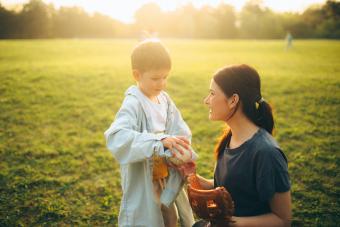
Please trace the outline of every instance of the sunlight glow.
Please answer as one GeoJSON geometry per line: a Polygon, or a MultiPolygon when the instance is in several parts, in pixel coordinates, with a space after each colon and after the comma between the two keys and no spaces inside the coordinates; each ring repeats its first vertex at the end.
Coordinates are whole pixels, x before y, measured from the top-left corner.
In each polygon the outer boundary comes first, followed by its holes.
{"type": "MultiPolygon", "coordinates": [[[[53,3],[54,6],[58,8],[62,6],[79,6],[83,8],[88,12],[92,13],[97,12],[110,16],[123,22],[130,23],[134,22],[134,12],[144,4],[152,2],[158,4],[163,11],[170,11],[187,4],[191,4],[198,8],[199,8],[205,5],[216,6],[221,3],[229,4],[235,7],[236,10],[240,10],[247,1],[248,0],[126,0],[122,1],[102,0],[101,1],[95,0],[44,0],[45,3],[53,3]]],[[[283,1],[273,0],[257,0],[273,10],[281,12],[286,11],[301,11],[312,4],[325,2],[325,0],[287,0],[283,1]]],[[[29,0],[4,0],[0,3],[9,8],[19,4],[27,3],[29,0]]]]}

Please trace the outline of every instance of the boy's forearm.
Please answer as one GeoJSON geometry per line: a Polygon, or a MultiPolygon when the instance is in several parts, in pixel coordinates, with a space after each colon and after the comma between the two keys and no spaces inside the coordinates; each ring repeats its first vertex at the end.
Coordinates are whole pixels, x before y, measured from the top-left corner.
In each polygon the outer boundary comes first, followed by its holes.
{"type": "Polygon", "coordinates": [[[161,155],[165,155],[163,146],[161,142],[161,136],[157,136],[151,133],[140,133],[133,130],[127,129],[123,129],[112,131],[107,131],[106,133],[107,147],[119,162],[121,164],[125,164],[143,161],[149,158],[154,154],[161,155]]]}

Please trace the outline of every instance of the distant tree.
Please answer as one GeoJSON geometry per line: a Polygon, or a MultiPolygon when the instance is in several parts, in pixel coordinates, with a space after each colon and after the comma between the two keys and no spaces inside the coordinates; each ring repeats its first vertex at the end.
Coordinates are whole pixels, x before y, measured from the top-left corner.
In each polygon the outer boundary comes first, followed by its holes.
{"type": "Polygon", "coordinates": [[[222,3],[220,3],[215,11],[215,13],[218,25],[217,24],[218,34],[218,38],[234,38],[238,37],[238,32],[236,26],[236,14],[234,9],[232,6],[222,3]]]}
{"type": "Polygon", "coordinates": [[[192,5],[194,4],[189,3],[176,10],[176,11],[171,14],[167,14],[169,15],[168,21],[171,23],[169,23],[169,27],[171,31],[174,31],[173,36],[181,37],[186,38],[195,38],[197,35],[197,29],[198,31],[197,23],[196,19],[197,21],[198,10],[192,5]]]}
{"type": "Polygon", "coordinates": [[[16,16],[14,12],[8,10],[1,5],[1,2],[0,4],[0,38],[15,38],[16,36],[14,30],[17,26],[16,21],[16,16]]]}
{"type": "Polygon", "coordinates": [[[196,25],[196,37],[201,38],[217,38],[219,34],[219,28],[218,30],[219,23],[217,18],[215,15],[215,9],[209,6],[203,6],[198,12],[195,19],[196,25]]]}
{"type": "Polygon", "coordinates": [[[302,20],[301,19],[301,15],[298,13],[294,13],[288,12],[290,13],[281,13],[280,16],[281,23],[284,30],[284,31],[288,31],[295,37],[300,37],[308,33],[306,32],[308,28],[306,23],[302,20]]]}
{"type": "Polygon", "coordinates": [[[147,3],[140,8],[136,11],[134,17],[135,15],[136,24],[137,28],[141,30],[139,31],[146,30],[154,32],[157,32],[163,28],[160,27],[164,26],[163,22],[162,24],[163,14],[159,6],[155,3],[147,3]]]}
{"type": "Polygon", "coordinates": [[[116,28],[118,25],[120,23],[107,16],[99,14],[100,13],[95,13],[91,18],[91,22],[89,26],[89,33],[91,36],[92,37],[97,37],[104,38],[113,37],[117,35],[116,30],[118,29],[116,28]]]}
{"type": "Polygon", "coordinates": [[[245,38],[280,38],[284,36],[285,32],[281,22],[282,21],[280,17],[272,11],[261,4],[261,1],[250,1],[245,4],[240,14],[240,37],[245,38]]]}
{"type": "Polygon", "coordinates": [[[48,7],[42,0],[31,0],[26,4],[25,4],[19,16],[21,24],[20,28],[19,26],[22,37],[31,38],[43,38],[51,36],[51,10],[53,10],[52,6],[48,7]]]}
{"type": "Polygon", "coordinates": [[[311,6],[304,11],[301,15],[296,15],[296,18],[293,20],[286,20],[285,26],[290,30],[294,31],[295,36],[302,38],[340,38],[340,2],[332,1],[328,1],[323,5],[315,5],[311,6]]]}
{"type": "Polygon", "coordinates": [[[319,37],[332,38],[340,38],[340,2],[332,1],[328,1],[324,4],[322,8],[324,17],[322,21],[317,27],[317,32],[319,37]]]}
{"type": "Polygon", "coordinates": [[[324,12],[321,7],[322,6],[317,5],[310,7],[303,12],[300,18],[306,26],[306,33],[302,35],[305,37],[309,37],[314,38],[321,36],[316,32],[319,24],[322,23],[325,18],[324,12]]]}
{"type": "Polygon", "coordinates": [[[261,6],[256,3],[252,2],[247,2],[242,9],[240,13],[240,36],[243,38],[248,38],[252,37],[255,38],[259,38],[260,34],[259,28],[260,26],[260,17],[263,12],[261,6]]]}
{"type": "Polygon", "coordinates": [[[259,39],[266,38],[283,38],[289,30],[294,38],[340,38],[340,2],[335,0],[329,0],[322,5],[311,6],[302,13],[277,13],[264,6],[262,0],[249,0],[242,9],[240,13],[236,13],[232,6],[222,3],[216,7],[204,6],[199,9],[190,4],[184,5],[172,11],[164,12],[156,3],[148,3],[139,8],[135,14],[135,24],[125,24],[109,17],[98,13],[91,15],[79,7],[62,7],[56,10],[52,4],[47,5],[41,0],[31,0],[19,11],[9,10],[0,5],[0,38],[46,38],[55,37],[70,38],[77,37],[81,38],[90,37],[136,37],[144,30],[157,33],[162,37],[201,38],[255,38],[259,39]]]}
{"type": "Polygon", "coordinates": [[[56,33],[58,37],[69,38],[82,37],[86,37],[88,33],[86,32],[87,28],[86,26],[90,20],[89,21],[89,16],[82,8],[78,7],[61,7],[58,13],[54,19],[54,23],[55,33],[56,33]]]}

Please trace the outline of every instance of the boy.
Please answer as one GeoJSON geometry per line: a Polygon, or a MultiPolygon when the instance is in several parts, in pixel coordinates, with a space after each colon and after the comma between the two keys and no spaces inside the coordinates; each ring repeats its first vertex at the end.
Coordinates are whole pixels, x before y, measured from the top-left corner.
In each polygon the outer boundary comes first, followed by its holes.
{"type": "Polygon", "coordinates": [[[177,225],[177,208],[182,226],[192,226],[194,220],[188,199],[183,187],[183,180],[178,170],[167,166],[166,157],[171,157],[178,153],[183,153],[185,148],[189,148],[190,130],[182,118],[180,113],[170,98],[164,91],[168,74],[171,68],[171,61],[168,51],[158,40],[146,40],[135,47],[131,56],[132,72],[138,86],[132,86],[125,92],[126,96],[121,107],[116,116],[115,120],[105,134],[108,148],[120,164],[122,190],[123,194],[118,221],[119,226],[129,226],[168,227],[177,225]]]}

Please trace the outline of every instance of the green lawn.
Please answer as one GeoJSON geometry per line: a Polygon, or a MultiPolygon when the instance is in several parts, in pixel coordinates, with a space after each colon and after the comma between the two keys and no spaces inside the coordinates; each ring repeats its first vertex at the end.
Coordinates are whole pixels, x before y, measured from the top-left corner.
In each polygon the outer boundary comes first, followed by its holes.
{"type": "MultiPolygon", "coordinates": [[[[121,194],[119,166],[105,146],[103,133],[110,125],[122,101],[124,92],[133,82],[130,72],[130,52],[137,41],[133,40],[56,40],[0,41],[0,226],[68,225],[103,226],[116,226],[121,194]]],[[[165,40],[173,59],[173,67],[168,83],[168,92],[177,104],[193,133],[193,146],[199,154],[198,172],[206,177],[212,177],[214,165],[213,150],[215,141],[224,125],[208,121],[208,110],[203,104],[203,99],[207,93],[211,76],[218,68],[229,64],[246,63],[255,67],[261,73],[263,97],[273,105],[276,122],[275,137],[288,157],[293,199],[294,225],[319,226],[336,226],[340,220],[340,151],[340,90],[340,41],[295,40],[292,51],[285,51],[285,43],[281,41],[265,41],[243,40],[228,41],[208,40],[165,40]]]]}

